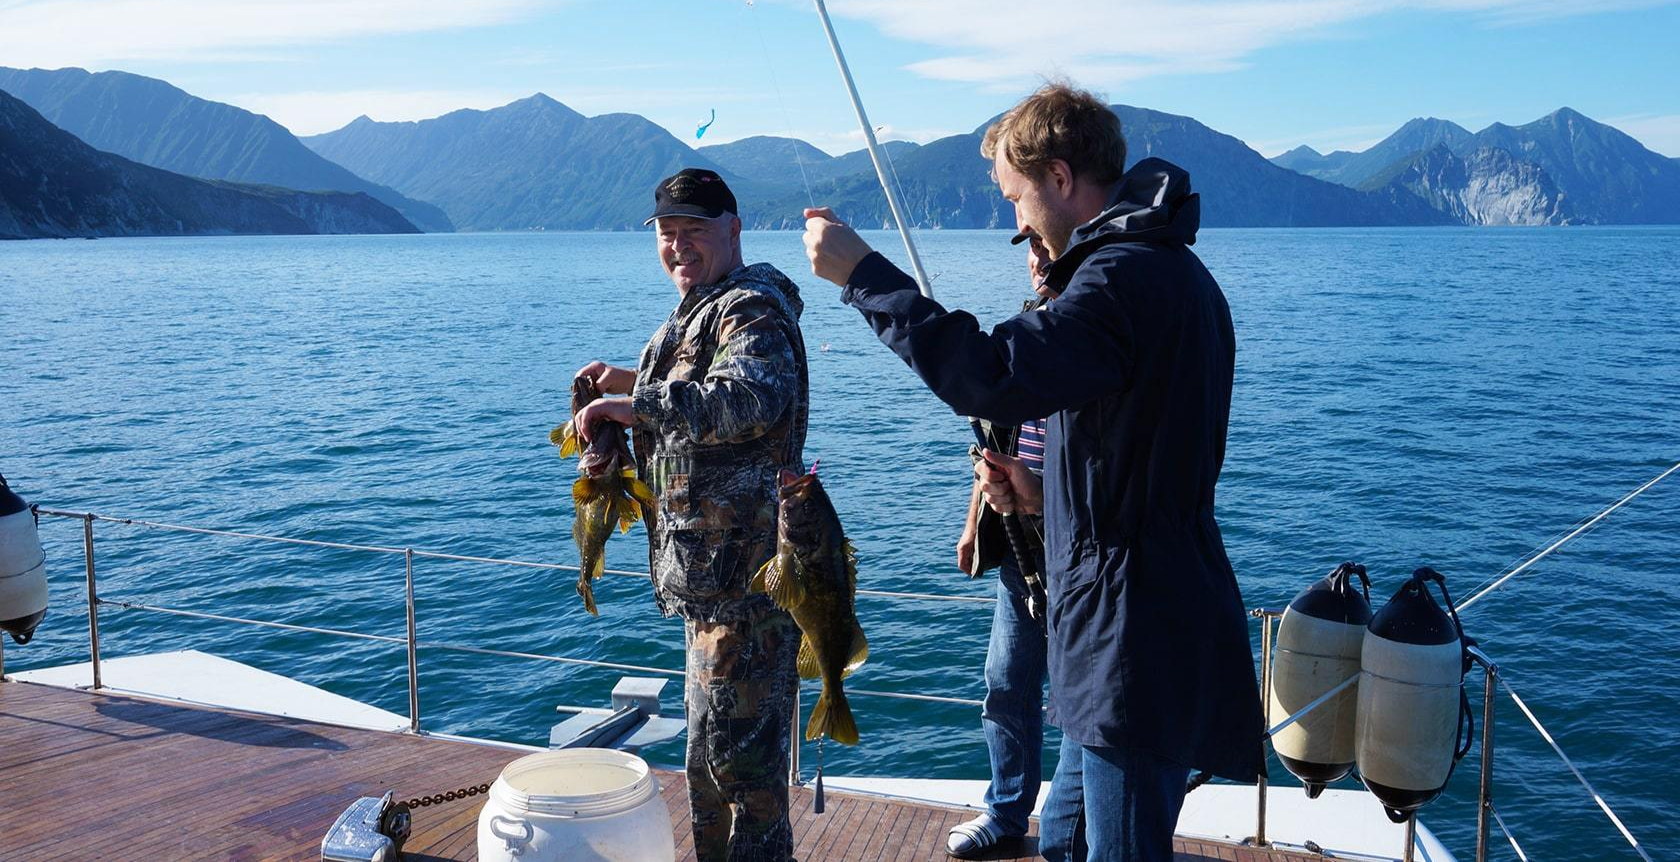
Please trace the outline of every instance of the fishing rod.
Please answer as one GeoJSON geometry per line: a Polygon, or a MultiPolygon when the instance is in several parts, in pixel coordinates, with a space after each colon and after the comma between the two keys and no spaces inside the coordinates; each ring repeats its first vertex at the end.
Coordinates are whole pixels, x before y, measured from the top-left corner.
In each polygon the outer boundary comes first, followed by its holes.
{"type": "MultiPolygon", "coordinates": [[[[929,299],[933,298],[931,286],[910,233],[896,185],[888,180],[887,170],[872,125],[869,121],[825,6],[824,0],[813,1],[864,135],[867,148],[907,253],[921,294],[929,299]]],[[[1021,574],[1028,587],[1027,608],[1030,616],[1042,626],[1046,624],[1047,599],[1043,574],[1029,549],[1020,517],[1014,514],[1002,514],[1004,531],[1021,574]]],[[[980,420],[971,418],[970,424],[979,446],[984,450],[1005,454],[997,439],[986,430],[980,420]]]]}
{"type": "Polygon", "coordinates": [[[916,281],[923,296],[933,299],[931,284],[926,274],[902,213],[904,208],[894,185],[889,183],[886,169],[873,127],[868,119],[824,4],[823,0],[814,0],[815,6],[866,140],[866,145],[879,180],[887,196],[888,204],[913,268],[916,281]]]}

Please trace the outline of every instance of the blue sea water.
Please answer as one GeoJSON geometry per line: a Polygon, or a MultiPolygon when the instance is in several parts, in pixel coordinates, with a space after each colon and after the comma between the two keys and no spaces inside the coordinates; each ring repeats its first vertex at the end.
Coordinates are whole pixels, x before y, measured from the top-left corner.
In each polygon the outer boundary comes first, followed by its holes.
{"type": "MultiPolygon", "coordinates": [[[[594,358],[628,365],[676,300],[645,234],[468,234],[389,237],[176,238],[0,243],[0,470],[30,500],[52,507],[283,536],[572,563],[569,486],[576,472],[545,440],[565,415],[571,372],[594,358]]],[[[1383,599],[1420,563],[1442,570],[1458,599],[1680,459],[1680,229],[1208,230],[1196,247],[1225,288],[1237,326],[1239,366],[1218,513],[1248,606],[1277,607],[1344,558],[1366,562],[1383,599]]],[[[1467,612],[1464,623],[1655,859],[1680,857],[1674,776],[1680,769],[1680,578],[1680,475],[1655,488],[1467,612]]],[[[747,259],[775,262],[803,285],[814,403],[809,446],[861,556],[861,585],[875,589],[987,596],[994,585],[958,573],[953,552],[965,499],[969,433],[806,268],[797,233],[747,234],[747,259]]],[[[100,523],[96,555],[103,598],[392,636],[404,634],[402,557],[290,547],[100,523]]],[[[422,640],[680,668],[681,625],[656,614],[645,579],[610,577],[596,588],[603,616],[584,614],[568,573],[420,559],[414,572],[422,640]]],[[[402,647],[109,608],[100,615],[105,656],[202,648],[403,713],[408,710],[402,647]]],[[[603,704],[618,672],[430,649],[421,649],[421,708],[427,729],[541,744],[560,704],[603,704]]],[[[873,652],[851,687],[979,698],[988,606],[861,597],[858,606],[873,652]]],[[[1508,699],[1500,698],[1496,803],[1526,849],[1539,858],[1632,857],[1627,845],[1508,699]]],[[[987,770],[976,708],[856,697],[863,745],[824,749],[829,772],[983,779],[987,770]]],[[[998,232],[931,232],[920,238],[938,297],[995,323],[1025,298],[1024,259],[998,232]]],[[[6,647],[9,670],[87,660],[79,522],[42,521],[51,569],[53,610],[32,644],[6,647]]],[[[1474,759],[1423,817],[1462,859],[1474,849],[1474,759]]],[[[611,567],[645,567],[641,529],[608,545],[611,567]]],[[[874,234],[876,246],[902,257],[895,236],[874,234]]],[[[679,763],[680,746],[664,745],[652,757],[679,763]]]]}

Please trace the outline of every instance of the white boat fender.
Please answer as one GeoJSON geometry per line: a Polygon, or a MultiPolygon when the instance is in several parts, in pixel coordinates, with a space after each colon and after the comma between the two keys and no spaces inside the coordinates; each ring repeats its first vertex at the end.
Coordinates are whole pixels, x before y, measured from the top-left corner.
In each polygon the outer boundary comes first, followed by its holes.
{"type": "Polygon", "coordinates": [[[4,477],[0,474],[0,630],[11,634],[15,643],[22,644],[28,643],[46,613],[48,595],[43,552],[38,533],[38,515],[28,503],[11,490],[4,477]]]}
{"type": "Polygon", "coordinates": [[[1381,611],[1372,617],[1363,641],[1356,726],[1356,760],[1362,782],[1383,804],[1390,821],[1401,823],[1441,793],[1458,761],[1467,753],[1474,735],[1474,722],[1462,681],[1470,663],[1468,647],[1475,642],[1465,637],[1442,575],[1429,567],[1418,568],[1381,611]],[[1427,589],[1430,582],[1437,584],[1446,606],[1444,611],[1427,589]]]}
{"type": "MultiPolygon", "coordinates": [[[[1270,717],[1275,722],[1300,710],[1361,671],[1361,650],[1371,616],[1367,570],[1363,565],[1345,561],[1321,579],[1296,595],[1284,612],[1278,628],[1269,699],[1270,717]]],[[[1302,780],[1307,797],[1317,799],[1327,784],[1349,775],[1355,763],[1355,738],[1358,691],[1357,682],[1271,737],[1273,746],[1285,768],[1302,780]]]]}

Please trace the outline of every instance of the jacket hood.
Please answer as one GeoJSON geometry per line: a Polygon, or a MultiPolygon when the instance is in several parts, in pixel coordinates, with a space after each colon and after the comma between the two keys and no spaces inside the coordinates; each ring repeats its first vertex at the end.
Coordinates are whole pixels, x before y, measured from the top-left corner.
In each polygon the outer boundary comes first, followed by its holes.
{"type": "Polygon", "coordinates": [[[797,318],[802,314],[803,305],[797,285],[777,268],[769,263],[755,263],[735,270],[725,278],[724,284],[736,284],[748,282],[770,288],[781,294],[797,318]]]}
{"type": "Polygon", "coordinates": [[[1188,172],[1160,158],[1147,158],[1138,162],[1122,176],[1108,205],[1099,215],[1074,230],[1067,251],[1053,263],[1049,277],[1053,283],[1065,284],[1082,262],[1098,248],[1115,242],[1130,242],[1194,244],[1199,225],[1200,195],[1191,191],[1188,172]]]}

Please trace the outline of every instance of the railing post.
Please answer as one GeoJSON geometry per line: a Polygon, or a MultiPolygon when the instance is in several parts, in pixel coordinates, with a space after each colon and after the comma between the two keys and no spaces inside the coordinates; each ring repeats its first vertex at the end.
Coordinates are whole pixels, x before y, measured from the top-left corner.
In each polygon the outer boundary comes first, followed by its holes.
{"type": "MultiPolygon", "coordinates": [[[[1270,727],[1270,706],[1272,635],[1272,617],[1269,611],[1262,610],[1258,612],[1262,622],[1261,695],[1265,729],[1270,727]]],[[[1257,824],[1253,842],[1256,847],[1267,847],[1266,830],[1268,781],[1267,769],[1268,755],[1266,748],[1268,743],[1263,739],[1261,743],[1261,766],[1257,781],[1257,824]]]]}
{"type": "Polygon", "coordinates": [[[86,581],[92,676],[92,689],[97,690],[102,689],[102,680],[97,606],[98,602],[95,569],[93,524],[96,516],[87,512],[84,516],[84,552],[86,567],[86,581]]]}
{"type": "Polygon", "coordinates": [[[794,690],[794,697],[790,738],[789,762],[790,766],[789,776],[790,786],[799,786],[801,782],[799,755],[800,751],[800,731],[801,707],[799,686],[796,679],[794,690]]]}
{"type": "Polygon", "coordinates": [[[1480,650],[1472,648],[1471,655],[1484,669],[1483,727],[1481,746],[1480,785],[1477,824],[1476,862],[1487,862],[1487,842],[1492,812],[1492,779],[1494,746],[1495,686],[1498,675],[1497,666],[1480,650]]]}
{"type": "Polygon", "coordinates": [[[1416,812],[1412,811],[1408,816],[1406,820],[1405,838],[1406,842],[1402,857],[1402,862],[1414,862],[1416,838],[1416,812]]]}
{"type": "Polygon", "coordinates": [[[412,547],[404,550],[405,566],[406,603],[406,636],[407,666],[409,690],[410,732],[418,734],[420,730],[420,716],[418,683],[416,622],[414,594],[413,553],[412,547]]]}

